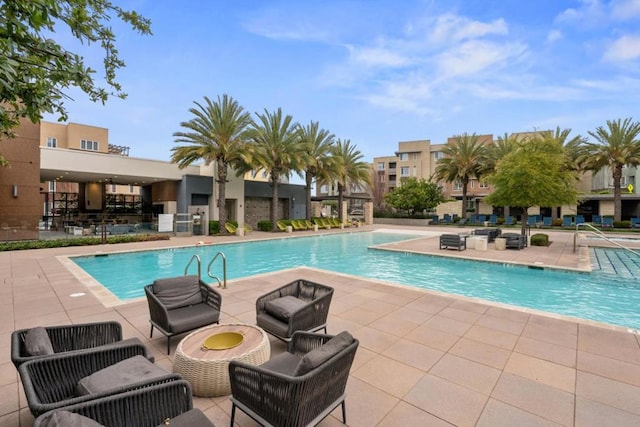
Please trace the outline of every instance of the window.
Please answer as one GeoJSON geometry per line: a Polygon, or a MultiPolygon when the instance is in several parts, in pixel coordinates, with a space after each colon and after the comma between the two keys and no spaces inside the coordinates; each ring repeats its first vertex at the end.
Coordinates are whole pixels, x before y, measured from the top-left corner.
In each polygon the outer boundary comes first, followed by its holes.
{"type": "Polygon", "coordinates": [[[453,185],[453,189],[458,191],[462,190],[462,182],[458,180],[456,181],[455,181],[453,185]]]}
{"type": "Polygon", "coordinates": [[[418,160],[418,153],[412,153],[411,155],[411,159],[414,160],[418,160]]]}
{"type": "Polygon", "coordinates": [[[621,176],[620,183],[620,188],[622,188],[626,187],[627,183],[626,180],[626,176],[621,176]]]}
{"type": "Polygon", "coordinates": [[[479,188],[481,188],[485,189],[489,187],[488,183],[485,181],[480,181],[479,184],[479,188]]]}
{"type": "Polygon", "coordinates": [[[98,151],[99,149],[98,147],[99,145],[97,141],[83,140],[81,140],[81,149],[91,151],[98,151]]]}
{"type": "Polygon", "coordinates": [[[399,157],[398,155],[400,161],[406,161],[410,158],[409,157],[408,153],[399,153],[399,157]]]}
{"type": "Polygon", "coordinates": [[[129,185],[129,191],[130,193],[134,193],[134,185],[129,185]]]}
{"type": "Polygon", "coordinates": [[[384,162],[379,162],[377,165],[377,170],[380,171],[384,171],[385,167],[385,166],[384,162]]]}
{"type": "Polygon", "coordinates": [[[378,175],[378,182],[383,183],[385,182],[385,176],[383,175],[378,175]]]}
{"type": "Polygon", "coordinates": [[[444,154],[441,152],[434,152],[434,158],[436,161],[440,159],[444,158],[444,154]]]}
{"type": "Polygon", "coordinates": [[[396,162],[390,162],[389,165],[389,169],[395,169],[396,167],[396,162]]]}
{"type": "Polygon", "coordinates": [[[328,193],[329,188],[328,185],[325,184],[320,186],[320,192],[324,194],[328,193]]]}
{"type": "Polygon", "coordinates": [[[58,147],[57,146],[57,139],[52,137],[48,137],[47,140],[47,147],[54,148],[58,147]]]}
{"type": "Polygon", "coordinates": [[[56,190],[56,182],[54,181],[49,181],[48,184],[48,191],[51,192],[55,192],[56,190]]]}
{"type": "Polygon", "coordinates": [[[409,167],[401,167],[401,177],[405,177],[409,176],[409,167]]]}
{"type": "Polygon", "coordinates": [[[111,191],[112,193],[116,193],[117,192],[117,188],[115,184],[111,184],[111,191]]]}

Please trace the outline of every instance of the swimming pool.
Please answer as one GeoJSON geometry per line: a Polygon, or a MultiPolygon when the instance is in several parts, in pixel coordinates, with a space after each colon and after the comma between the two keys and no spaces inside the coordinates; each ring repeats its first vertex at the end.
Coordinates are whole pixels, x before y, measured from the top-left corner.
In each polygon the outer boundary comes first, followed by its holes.
{"type": "MultiPolygon", "coordinates": [[[[196,253],[202,258],[204,271],[209,261],[217,252],[223,251],[227,259],[227,278],[232,279],[301,266],[305,266],[472,297],[640,329],[640,283],[637,279],[623,278],[605,271],[595,271],[589,274],[456,259],[391,251],[371,250],[371,246],[419,237],[415,235],[369,232],[361,232],[190,247],[95,256],[72,257],[74,262],[118,297],[123,300],[144,296],[143,287],[157,278],[182,275],[190,258],[196,253]]],[[[189,272],[195,274],[195,266],[189,272]]]]}

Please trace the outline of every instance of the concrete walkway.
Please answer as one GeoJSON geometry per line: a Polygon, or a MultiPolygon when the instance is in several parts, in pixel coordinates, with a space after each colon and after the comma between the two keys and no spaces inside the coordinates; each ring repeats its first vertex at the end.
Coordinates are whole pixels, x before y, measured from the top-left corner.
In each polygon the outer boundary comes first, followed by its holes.
{"type": "MultiPolygon", "coordinates": [[[[636,331],[472,299],[358,278],[309,268],[298,268],[230,282],[223,292],[222,322],[255,322],[255,300],[260,294],[301,276],[336,287],[328,327],[331,334],[347,329],[361,341],[347,389],[347,418],[350,426],[522,426],[526,425],[605,426],[640,426],[640,336],[636,331]]],[[[32,422],[18,375],[10,359],[10,335],[13,330],[36,326],[111,320],[122,322],[125,337],[139,337],[151,347],[159,365],[170,371],[177,338],[168,358],[165,353],[166,339],[160,335],[149,341],[148,308],[144,299],[107,307],[64,264],[64,256],[171,246],[189,246],[199,243],[272,238],[275,234],[255,232],[246,237],[175,238],[168,242],[7,252],[0,254],[0,395],[0,427],[31,426],[32,422]]],[[[414,228],[418,239],[390,245],[389,249],[576,270],[589,269],[588,251],[583,247],[574,252],[573,233],[545,231],[553,241],[552,246],[500,251],[489,245],[488,250],[438,250],[437,235],[443,232],[464,232],[472,229],[432,227],[414,228]]],[[[193,399],[217,426],[229,426],[230,403],[227,397],[193,399]]],[[[342,425],[339,409],[321,423],[325,426],[342,425]]],[[[239,426],[256,425],[242,413],[236,419],[239,426]]],[[[284,344],[272,339],[272,355],[284,351],[284,344]]],[[[298,231],[291,236],[314,233],[298,231]]]]}

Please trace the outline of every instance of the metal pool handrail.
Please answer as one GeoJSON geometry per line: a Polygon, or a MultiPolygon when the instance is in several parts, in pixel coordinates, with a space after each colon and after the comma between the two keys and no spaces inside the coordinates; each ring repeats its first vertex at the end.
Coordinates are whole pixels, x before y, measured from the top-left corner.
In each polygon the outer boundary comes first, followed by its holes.
{"type": "Polygon", "coordinates": [[[210,261],[207,267],[207,275],[211,278],[216,279],[218,283],[218,287],[223,287],[221,288],[226,289],[226,284],[227,280],[226,275],[226,257],[223,252],[218,252],[210,261]],[[219,277],[211,273],[211,267],[218,257],[222,258],[223,280],[222,283],[219,277]]]}
{"type": "Polygon", "coordinates": [[[640,253],[618,242],[611,239],[604,233],[590,224],[586,223],[576,223],[576,231],[574,235],[573,252],[575,253],[577,249],[577,241],[580,231],[579,227],[583,226],[586,230],[583,232],[587,232],[597,236],[607,241],[612,244],[630,252],[640,257],[640,253]]]}

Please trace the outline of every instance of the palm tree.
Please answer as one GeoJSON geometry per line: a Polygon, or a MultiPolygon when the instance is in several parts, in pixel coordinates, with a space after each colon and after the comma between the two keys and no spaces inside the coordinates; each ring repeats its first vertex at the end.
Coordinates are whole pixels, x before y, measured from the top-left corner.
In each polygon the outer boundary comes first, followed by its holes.
{"type": "Polygon", "coordinates": [[[272,189],[271,214],[270,214],[273,230],[277,229],[278,187],[281,177],[288,176],[293,172],[300,172],[306,155],[306,145],[299,143],[299,134],[295,131],[297,124],[293,122],[292,116],[288,115],[284,116],[280,108],[274,112],[269,112],[265,109],[263,114],[256,113],[258,120],[249,131],[249,136],[251,143],[251,159],[248,163],[256,169],[263,169],[269,174],[269,178],[272,189]]]}
{"type": "Polygon", "coordinates": [[[196,161],[204,160],[206,166],[215,161],[217,174],[218,194],[217,202],[220,231],[225,234],[225,225],[227,220],[226,199],[225,191],[229,166],[236,168],[245,162],[246,142],[243,133],[252,122],[250,114],[231,97],[225,94],[222,97],[218,96],[216,101],[212,102],[208,97],[204,97],[204,104],[193,101],[197,107],[190,108],[189,112],[194,116],[191,120],[179,123],[186,130],[173,133],[176,143],[181,145],[172,148],[171,162],[178,164],[179,168],[184,168],[196,161]]]}
{"type": "Polygon", "coordinates": [[[370,165],[366,162],[361,160],[363,155],[348,139],[344,140],[338,139],[333,150],[333,157],[336,163],[336,173],[331,177],[337,181],[338,191],[338,214],[341,221],[344,221],[342,209],[345,189],[348,189],[350,185],[357,185],[364,184],[370,186],[371,182],[371,170],[370,165]]]}
{"type": "Polygon", "coordinates": [[[305,180],[306,202],[306,219],[311,220],[311,186],[314,179],[321,181],[329,175],[334,168],[335,162],[332,161],[331,152],[334,142],[335,136],[324,129],[320,129],[318,122],[311,121],[307,126],[299,125],[297,130],[299,134],[300,141],[306,145],[307,155],[304,168],[305,180]]]}
{"type": "Polygon", "coordinates": [[[503,136],[499,136],[492,144],[486,146],[486,150],[482,167],[483,171],[482,174],[485,175],[493,173],[495,171],[498,161],[515,149],[521,139],[516,135],[508,135],[506,132],[503,136]]]}
{"type": "Polygon", "coordinates": [[[578,162],[580,158],[581,151],[585,143],[587,142],[585,138],[580,135],[577,135],[569,139],[569,135],[572,129],[565,129],[561,130],[558,126],[555,131],[544,131],[539,133],[537,137],[546,140],[558,143],[563,147],[566,158],[566,168],[573,171],[579,170],[578,162]]]}
{"type": "Polygon", "coordinates": [[[466,218],[467,198],[467,190],[470,179],[481,177],[484,169],[486,150],[476,134],[469,135],[465,134],[455,137],[453,141],[446,144],[442,151],[445,156],[438,160],[435,171],[436,179],[448,182],[460,181],[462,185],[462,199],[461,218],[466,218]]]}
{"type": "Polygon", "coordinates": [[[620,185],[622,174],[622,170],[625,165],[636,166],[640,165],[640,122],[634,122],[631,118],[627,118],[623,121],[619,120],[607,120],[606,127],[598,126],[595,131],[589,131],[589,135],[594,138],[596,142],[589,142],[585,144],[581,159],[584,169],[596,172],[606,167],[611,168],[614,188],[614,221],[620,221],[622,208],[621,203],[621,190],[620,185]]]}

